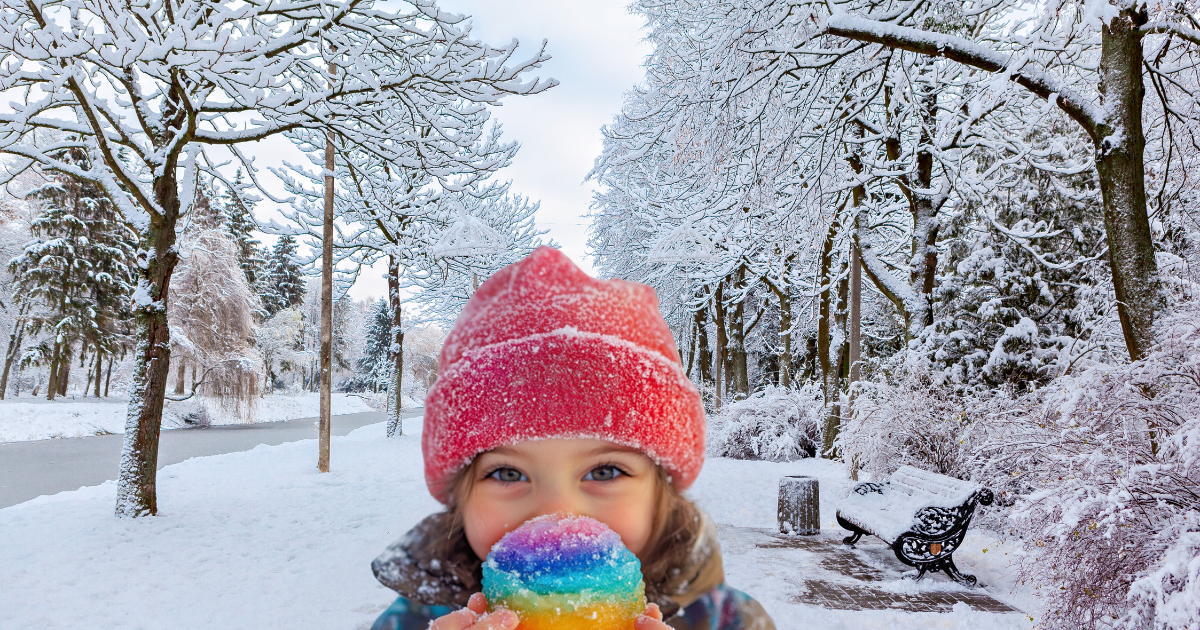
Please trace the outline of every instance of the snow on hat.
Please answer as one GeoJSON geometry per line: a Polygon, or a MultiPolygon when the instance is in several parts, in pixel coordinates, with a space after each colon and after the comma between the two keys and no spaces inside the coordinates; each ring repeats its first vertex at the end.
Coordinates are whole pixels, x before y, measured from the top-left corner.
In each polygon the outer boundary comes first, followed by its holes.
{"type": "Polygon", "coordinates": [[[696,479],[704,459],[705,417],[699,393],[683,372],[673,336],[659,312],[655,291],[646,285],[618,280],[598,280],[587,275],[556,249],[542,246],[523,260],[502,269],[481,285],[467,304],[446,339],[440,355],[439,377],[426,398],[422,446],[427,486],[435,499],[448,504],[454,474],[481,452],[526,440],[591,437],[641,450],[668,472],[676,489],[684,490],[696,479]]]}

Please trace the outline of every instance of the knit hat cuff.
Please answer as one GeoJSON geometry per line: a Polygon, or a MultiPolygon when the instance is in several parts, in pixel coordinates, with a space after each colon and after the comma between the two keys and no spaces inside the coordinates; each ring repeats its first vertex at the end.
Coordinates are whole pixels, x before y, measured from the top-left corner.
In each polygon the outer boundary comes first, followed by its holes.
{"type": "Polygon", "coordinates": [[[705,423],[699,393],[674,360],[618,337],[566,328],[497,343],[468,351],[440,377],[426,398],[426,416],[456,419],[452,422],[426,423],[422,439],[427,484],[432,495],[442,503],[449,503],[454,474],[480,453],[509,444],[538,439],[589,438],[608,441],[642,451],[667,471],[676,489],[685,490],[696,479],[703,462],[705,423]]]}

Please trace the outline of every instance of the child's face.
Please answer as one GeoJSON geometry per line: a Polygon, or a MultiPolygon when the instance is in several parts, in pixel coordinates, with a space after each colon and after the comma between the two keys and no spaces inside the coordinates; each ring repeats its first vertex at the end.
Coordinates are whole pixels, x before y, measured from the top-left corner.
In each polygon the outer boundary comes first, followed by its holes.
{"type": "Polygon", "coordinates": [[[534,517],[561,512],[598,519],[619,534],[628,549],[639,556],[649,542],[657,499],[657,466],[641,452],[600,440],[588,439],[551,439],[525,442],[498,448],[480,455],[475,470],[474,487],[462,507],[465,534],[472,549],[479,558],[485,558],[493,545],[505,534],[534,517]]]}

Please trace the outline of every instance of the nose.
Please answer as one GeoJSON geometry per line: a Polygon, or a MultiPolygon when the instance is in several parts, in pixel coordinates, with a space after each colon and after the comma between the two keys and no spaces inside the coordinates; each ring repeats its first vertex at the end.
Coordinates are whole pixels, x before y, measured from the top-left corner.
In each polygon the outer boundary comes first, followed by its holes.
{"type": "Polygon", "coordinates": [[[586,508],[579,495],[569,484],[561,483],[556,483],[551,485],[545,485],[538,489],[538,499],[536,503],[538,515],[544,515],[558,513],[564,513],[576,516],[583,516],[586,508]]]}

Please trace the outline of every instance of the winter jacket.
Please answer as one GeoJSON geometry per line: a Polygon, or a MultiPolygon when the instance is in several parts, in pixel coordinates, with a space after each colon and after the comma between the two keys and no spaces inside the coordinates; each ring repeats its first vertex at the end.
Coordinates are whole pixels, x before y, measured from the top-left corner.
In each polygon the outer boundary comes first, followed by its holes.
{"type": "MultiPolygon", "coordinates": [[[[432,620],[465,606],[471,594],[481,591],[481,562],[463,541],[450,551],[436,552],[436,537],[450,530],[445,513],[426,518],[372,563],[372,568],[379,581],[401,595],[376,621],[371,630],[425,630],[432,620]]],[[[759,603],[749,596],[725,584],[719,545],[711,522],[706,519],[695,541],[690,541],[693,551],[689,565],[682,568],[669,585],[647,585],[647,600],[658,604],[663,611],[665,622],[676,630],[775,630],[774,623],[759,603]]]]}

